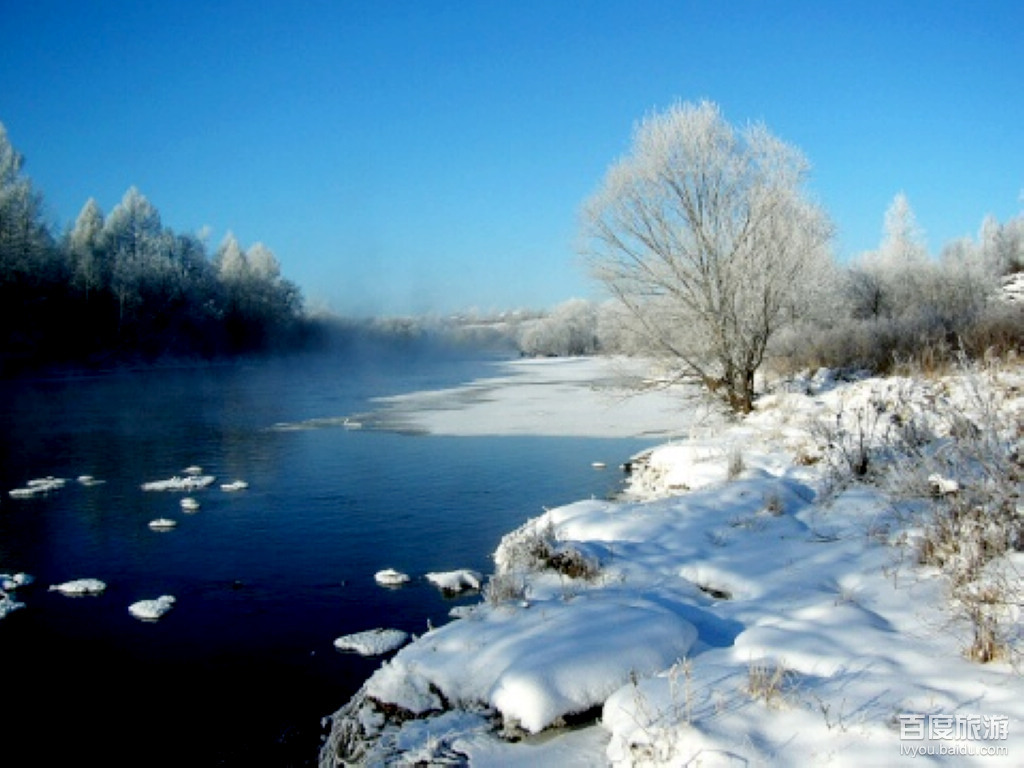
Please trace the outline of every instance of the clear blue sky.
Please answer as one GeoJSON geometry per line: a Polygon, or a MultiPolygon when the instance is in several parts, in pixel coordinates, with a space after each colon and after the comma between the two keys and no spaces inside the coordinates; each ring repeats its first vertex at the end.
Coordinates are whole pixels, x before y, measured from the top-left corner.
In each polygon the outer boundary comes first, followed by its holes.
{"type": "Polygon", "coordinates": [[[905,191],[934,251],[951,238],[975,233],[986,213],[1005,221],[1024,208],[1024,3],[987,1],[674,2],[559,0],[502,0],[131,2],[112,0],[0,0],[0,116],[55,224],[68,226],[91,195],[108,214],[131,184],[140,188],[176,232],[209,228],[211,251],[229,229],[247,246],[259,240],[270,247],[310,301],[328,303],[343,314],[444,312],[467,308],[549,307],[569,297],[598,295],[574,254],[578,210],[613,161],[627,150],[635,120],[676,100],[712,99],[735,124],[762,119],[773,133],[801,148],[814,166],[812,189],[838,224],[837,254],[843,259],[879,244],[884,211],[896,193],[905,191]]]}

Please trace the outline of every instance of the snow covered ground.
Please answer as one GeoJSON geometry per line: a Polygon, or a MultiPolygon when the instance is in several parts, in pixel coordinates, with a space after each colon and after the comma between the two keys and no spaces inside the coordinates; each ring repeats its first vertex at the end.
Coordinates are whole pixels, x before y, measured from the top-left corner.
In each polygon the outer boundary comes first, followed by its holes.
{"type": "MultiPolygon", "coordinates": [[[[627,492],[621,499],[582,501],[546,511],[503,538],[480,603],[445,626],[432,629],[391,656],[335,716],[321,764],[333,766],[336,754],[361,764],[581,765],[957,765],[1024,765],[1024,683],[1019,670],[1022,553],[1013,549],[974,568],[976,549],[938,538],[930,522],[938,510],[963,509],[949,499],[998,500],[1001,532],[1020,525],[1024,371],[1017,365],[939,379],[837,379],[826,371],[775,384],[750,416],[737,422],[678,407],[681,391],[653,389],[625,400],[610,382],[621,379],[622,361],[573,360],[514,363],[507,378],[473,384],[463,392],[423,393],[381,404],[400,409],[402,426],[456,434],[666,434],[677,438],[633,460],[627,492]],[[977,646],[979,627],[991,628],[998,659],[981,664],[966,655],[977,646]],[[935,564],[920,564],[926,544],[935,564]]],[[[982,542],[995,541],[990,519],[982,542]]],[[[965,543],[975,529],[961,527],[965,543]]]]}

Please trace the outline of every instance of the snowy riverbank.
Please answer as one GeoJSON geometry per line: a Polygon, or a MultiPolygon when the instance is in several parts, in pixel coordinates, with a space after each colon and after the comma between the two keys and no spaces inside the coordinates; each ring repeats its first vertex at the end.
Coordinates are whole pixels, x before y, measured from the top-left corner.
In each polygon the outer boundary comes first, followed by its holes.
{"type": "MultiPolygon", "coordinates": [[[[429,630],[382,664],[357,695],[336,713],[321,764],[334,765],[335,756],[363,764],[582,765],[913,765],[926,753],[939,765],[1019,765],[1024,759],[1024,683],[1018,670],[1021,553],[1012,551],[986,565],[983,583],[1002,590],[993,611],[1004,656],[983,665],[964,656],[978,635],[963,601],[951,598],[950,568],[918,563],[936,503],[914,472],[943,465],[947,484],[981,482],[966,462],[940,463],[957,451],[959,432],[976,435],[990,427],[1011,467],[1019,468],[1024,376],[1019,366],[932,381],[901,379],[839,381],[824,372],[778,385],[740,422],[678,410],[679,390],[654,389],[625,399],[612,382],[623,382],[621,363],[597,360],[512,363],[510,376],[447,393],[422,393],[383,403],[385,418],[404,428],[459,434],[654,434],[677,438],[636,459],[625,499],[588,500],[545,511],[502,539],[481,603],[444,626],[429,630]],[[915,469],[895,446],[912,428],[919,462],[915,469]],[[863,478],[848,470],[863,449],[872,466],[863,478]]],[[[1009,484],[1015,516],[1021,516],[1019,474],[1009,484]]]]}

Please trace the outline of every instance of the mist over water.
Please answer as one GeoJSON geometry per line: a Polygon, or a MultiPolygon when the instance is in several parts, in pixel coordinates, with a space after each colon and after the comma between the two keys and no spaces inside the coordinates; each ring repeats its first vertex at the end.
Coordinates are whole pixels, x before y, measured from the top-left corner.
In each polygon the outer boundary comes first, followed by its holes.
{"type": "Polygon", "coordinates": [[[467,567],[490,573],[492,553],[502,534],[550,506],[615,491],[621,476],[613,470],[594,472],[592,460],[615,465],[647,444],[634,440],[445,437],[335,428],[279,430],[274,425],[340,417],[373,409],[372,397],[455,385],[491,373],[495,356],[410,341],[400,345],[350,344],[328,353],[217,365],[0,382],[0,573],[29,572],[37,581],[16,593],[26,606],[0,621],[6,742],[47,760],[97,761],[107,765],[308,765],[314,763],[324,717],[341,705],[382,661],[334,651],[334,637],[378,626],[418,633],[445,622],[452,606],[480,597],[448,600],[422,578],[425,573],[467,567]],[[194,493],[202,507],[192,515],[180,510],[181,493],[141,491],[141,483],[172,477],[194,463],[218,478],[213,487],[194,493]],[[155,624],[130,617],[128,604],[165,594],[178,598],[173,610],[155,624]],[[70,479],[66,487],[36,499],[11,499],[6,492],[47,474],[70,479]],[[49,585],[86,576],[109,585],[100,596],[71,598],[46,590],[49,585]],[[401,590],[384,589],[373,583],[373,573],[389,566],[410,574],[414,582],[401,590]],[[157,533],[146,524],[159,516],[176,520],[176,529],[157,533]],[[223,493],[219,484],[240,478],[251,485],[243,492],[223,493]],[[103,483],[87,487],[72,480],[83,473],[103,483]]]}

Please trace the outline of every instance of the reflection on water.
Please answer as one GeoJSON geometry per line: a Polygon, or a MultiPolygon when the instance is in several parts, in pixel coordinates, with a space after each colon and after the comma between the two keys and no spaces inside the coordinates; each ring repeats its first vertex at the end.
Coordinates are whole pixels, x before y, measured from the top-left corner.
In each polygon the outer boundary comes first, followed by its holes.
{"type": "Polygon", "coordinates": [[[378,626],[418,633],[444,622],[453,604],[422,578],[424,573],[465,567],[490,572],[489,556],[502,534],[548,506],[614,491],[619,475],[590,468],[595,459],[613,466],[644,445],[636,441],[512,438],[449,438],[333,428],[279,430],[272,425],[337,417],[366,410],[370,397],[458,383],[487,372],[483,360],[421,358],[415,366],[397,358],[361,362],[325,357],[0,384],[0,572],[27,571],[37,582],[17,592],[26,607],[0,620],[0,646],[5,660],[3,742],[35,750],[48,760],[98,761],[106,765],[309,765],[315,761],[322,717],[337,709],[381,661],[335,652],[333,638],[378,626]],[[193,514],[181,509],[182,493],[143,491],[140,484],[179,475],[192,464],[219,478],[213,486],[190,493],[201,505],[193,514]],[[40,498],[11,500],[6,491],[46,474],[71,479],[87,474],[103,482],[89,486],[73,482],[40,498]],[[127,613],[130,603],[167,594],[177,597],[173,610],[157,622],[141,622],[127,613]],[[87,576],[109,584],[101,595],[72,598],[46,590],[49,585],[87,576]],[[406,589],[381,589],[372,574],[389,566],[415,576],[406,589]],[[162,516],[177,521],[174,530],[152,531],[147,523],[162,516]],[[224,493],[219,484],[240,478],[250,484],[244,491],[224,493]]]}

